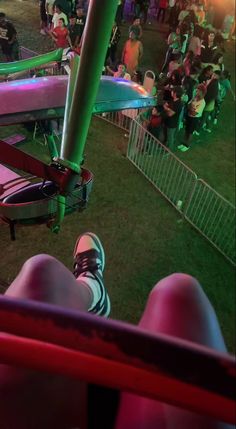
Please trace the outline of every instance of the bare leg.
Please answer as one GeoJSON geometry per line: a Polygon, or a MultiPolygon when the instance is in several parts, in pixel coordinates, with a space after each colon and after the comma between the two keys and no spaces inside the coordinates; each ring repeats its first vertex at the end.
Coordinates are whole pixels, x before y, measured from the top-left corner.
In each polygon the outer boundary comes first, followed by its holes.
{"type": "MultiPolygon", "coordinates": [[[[78,421],[82,424],[84,417],[82,410],[86,410],[86,384],[64,377],[47,374],[0,365],[0,377],[1,381],[0,398],[1,427],[5,429],[37,429],[66,428],[75,427],[78,421]]],[[[87,311],[92,301],[92,293],[86,285],[81,286],[70,271],[61,263],[51,256],[42,254],[30,258],[23,266],[20,272],[6,292],[7,296],[33,300],[50,303],[83,311],[87,311]]]]}
{"type": "MultiPolygon", "coordinates": [[[[0,365],[0,429],[66,429],[77,428],[84,429],[86,421],[87,384],[61,376],[14,368],[6,365],[0,365]]],[[[102,274],[104,267],[104,251],[98,238],[93,233],[84,233],[77,241],[74,253],[75,268],[74,275],[61,263],[51,256],[42,254],[30,258],[23,266],[19,274],[7,290],[6,295],[10,297],[29,299],[53,304],[82,311],[88,311],[107,316],[110,310],[109,299],[103,285],[102,274]],[[98,302],[102,303],[99,309],[98,302]]]]}
{"type": "MultiPolygon", "coordinates": [[[[177,337],[201,344],[226,353],[226,348],[216,316],[213,308],[198,282],[193,278],[185,274],[173,274],[161,280],[155,287],[154,287],[149,296],[145,310],[139,324],[139,326],[152,332],[162,333],[177,337]]],[[[221,424],[204,417],[195,414],[160,402],[136,396],[132,394],[124,393],[122,395],[117,421],[116,429],[212,429],[216,429],[230,427],[227,425],[221,424]]]]}
{"type": "Polygon", "coordinates": [[[6,296],[19,297],[25,299],[30,299],[43,302],[51,303],[65,307],[74,308],[83,311],[88,311],[92,301],[92,294],[89,288],[84,283],[82,288],[72,273],[60,262],[51,256],[43,254],[32,257],[26,261],[17,277],[6,291],[6,296]]]}

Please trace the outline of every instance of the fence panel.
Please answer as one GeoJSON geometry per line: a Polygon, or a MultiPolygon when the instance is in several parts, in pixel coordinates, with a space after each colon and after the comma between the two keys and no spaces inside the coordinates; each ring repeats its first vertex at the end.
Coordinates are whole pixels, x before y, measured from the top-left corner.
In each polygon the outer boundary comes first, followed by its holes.
{"type": "Polygon", "coordinates": [[[123,114],[122,111],[112,111],[114,112],[109,112],[103,113],[100,115],[96,115],[102,118],[104,120],[120,128],[129,133],[130,127],[132,122],[132,118],[123,114]]]}
{"type": "Polygon", "coordinates": [[[34,57],[38,55],[38,53],[36,53],[36,52],[22,46],[20,46],[20,59],[22,59],[22,60],[34,57]]]}
{"type": "Polygon", "coordinates": [[[202,180],[197,178],[196,174],[184,164],[160,142],[147,131],[137,120],[131,122],[129,141],[127,152],[127,157],[142,173],[178,210],[182,212],[186,220],[189,222],[223,254],[231,263],[236,264],[235,245],[235,207],[202,180]]]}
{"type": "Polygon", "coordinates": [[[196,183],[188,205],[184,214],[186,219],[197,229],[222,253],[233,263],[236,264],[235,233],[235,207],[207,184],[203,180],[199,179],[196,183]]]}
{"type": "Polygon", "coordinates": [[[183,211],[187,205],[195,182],[197,178],[196,174],[187,167],[172,153],[160,142],[145,129],[141,124],[134,120],[131,125],[129,141],[127,153],[127,157],[162,194],[179,210],[183,211]]]}

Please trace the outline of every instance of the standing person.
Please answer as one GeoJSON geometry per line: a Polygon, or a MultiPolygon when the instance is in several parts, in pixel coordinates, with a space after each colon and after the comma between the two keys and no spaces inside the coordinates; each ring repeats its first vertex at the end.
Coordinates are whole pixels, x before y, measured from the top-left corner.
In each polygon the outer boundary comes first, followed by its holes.
{"type": "Polygon", "coordinates": [[[168,7],[168,0],[160,0],[159,3],[159,8],[157,16],[157,21],[158,23],[160,18],[161,18],[161,22],[164,23],[165,19],[166,11],[168,7]],[[161,17],[162,14],[162,19],[161,17]]]}
{"type": "Polygon", "coordinates": [[[196,69],[193,65],[190,70],[190,74],[188,76],[184,76],[184,77],[182,80],[182,85],[186,95],[188,96],[188,100],[192,100],[192,99],[194,95],[195,89],[199,82],[198,81],[198,69],[196,69]]]}
{"type": "Polygon", "coordinates": [[[201,41],[203,33],[203,31],[201,27],[197,26],[195,26],[193,34],[190,38],[189,41],[188,47],[188,51],[192,51],[195,57],[196,56],[200,56],[201,54],[201,41]]]}
{"type": "Polygon", "coordinates": [[[178,17],[181,9],[180,8],[180,4],[179,0],[172,0],[172,3],[169,3],[174,5],[172,6],[171,7],[168,21],[169,27],[169,31],[176,29],[179,23],[178,21],[178,17]]]}
{"type": "Polygon", "coordinates": [[[142,26],[141,25],[141,21],[140,17],[134,17],[133,23],[132,24],[129,28],[129,33],[134,29],[138,31],[139,33],[139,37],[137,38],[141,39],[143,32],[142,26]]]}
{"type": "Polygon", "coordinates": [[[147,129],[153,136],[159,140],[162,132],[162,122],[163,122],[161,114],[157,107],[153,107],[151,111],[151,114],[149,118],[148,117],[147,126],[146,124],[147,129]]]}
{"type": "Polygon", "coordinates": [[[225,70],[221,73],[216,71],[215,74],[219,74],[218,89],[218,96],[215,103],[215,107],[213,124],[217,126],[218,120],[218,116],[219,116],[222,104],[228,92],[230,92],[232,96],[234,101],[236,100],[235,94],[232,88],[230,80],[231,77],[229,71],[225,70]]]}
{"type": "Polygon", "coordinates": [[[214,116],[215,106],[216,101],[218,97],[219,87],[218,80],[219,82],[219,74],[215,73],[213,73],[211,79],[207,81],[206,86],[206,91],[205,100],[206,104],[202,117],[202,126],[203,130],[209,133],[211,133],[211,127],[210,129],[211,122],[214,116]]]}
{"type": "Polygon", "coordinates": [[[174,87],[171,92],[171,100],[163,105],[164,111],[166,115],[164,120],[166,135],[166,145],[172,152],[175,148],[175,138],[179,123],[179,119],[183,108],[183,104],[181,100],[183,93],[182,87],[174,87]]]}
{"type": "Polygon", "coordinates": [[[172,75],[173,71],[178,70],[181,68],[182,63],[181,58],[181,54],[179,53],[175,53],[177,54],[173,54],[172,59],[169,64],[168,69],[167,77],[170,77],[172,75]]]}
{"type": "Polygon", "coordinates": [[[181,46],[180,51],[183,57],[185,55],[187,48],[189,37],[189,27],[187,23],[185,22],[183,22],[181,26],[181,46]]]}
{"type": "Polygon", "coordinates": [[[180,28],[178,27],[177,26],[176,31],[173,31],[169,34],[167,42],[168,46],[167,52],[166,53],[164,62],[162,66],[161,73],[163,73],[166,71],[174,53],[179,53],[181,48],[181,41],[180,28]]]}
{"type": "Polygon", "coordinates": [[[47,33],[47,28],[48,24],[47,20],[46,5],[46,0],[41,0],[39,1],[40,15],[40,34],[42,35],[46,35],[47,33]]]}
{"type": "Polygon", "coordinates": [[[54,28],[52,32],[50,34],[54,41],[57,48],[62,48],[64,49],[68,47],[69,45],[72,49],[72,44],[69,36],[69,32],[67,28],[65,26],[65,22],[63,18],[60,18],[58,22],[58,26],[54,28]]]}
{"type": "Polygon", "coordinates": [[[79,27],[80,31],[80,40],[81,40],[85,26],[86,22],[86,16],[83,8],[79,7],[77,7],[76,10],[76,17],[77,15],[76,23],[79,27]]]}
{"type": "Polygon", "coordinates": [[[223,36],[225,40],[230,41],[232,37],[233,31],[235,28],[235,12],[233,8],[225,17],[223,22],[222,29],[222,36],[223,36]]]}
{"type": "Polygon", "coordinates": [[[213,3],[209,2],[206,9],[206,25],[212,27],[213,27],[213,25],[215,18],[215,8],[213,3]]]}
{"type": "Polygon", "coordinates": [[[66,14],[67,18],[71,13],[72,12],[72,8],[71,1],[69,0],[55,0],[54,4],[54,8],[55,6],[59,6],[61,10],[64,14],[66,14]]]}
{"type": "Polygon", "coordinates": [[[183,62],[183,67],[185,77],[190,75],[190,71],[192,67],[194,59],[194,55],[192,51],[189,50],[186,55],[183,62]]]}
{"type": "Polygon", "coordinates": [[[169,14],[167,22],[168,23],[170,28],[177,26],[176,8],[176,0],[168,0],[169,14]]]}
{"type": "Polygon", "coordinates": [[[208,65],[208,66],[204,68],[199,76],[199,83],[204,83],[211,79],[211,78],[213,74],[213,67],[212,65],[208,65]]]}
{"type": "Polygon", "coordinates": [[[112,28],[111,38],[110,39],[108,51],[107,58],[110,57],[112,63],[114,63],[116,59],[116,54],[118,45],[121,35],[120,29],[119,28],[115,21],[112,28]]]}
{"type": "Polygon", "coordinates": [[[204,40],[201,46],[201,59],[202,63],[208,64],[212,62],[217,50],[217,46],[215,43],[215,32],[211,30],[212,31],[206,31],[205,33],[204,40]]]}
{"type": "Polygon", "coordinates": [[[198,85],[195,97],[188,103],[187,115],[186,117],[185,140],[184,144],[178,146],[178,149],[184,152],[190,149],[191,138],[193,134],[199,135],[200,123],[202,116],[206,103],[204,98],[206,94],[206,88],[204,84],[198,85]]]}
{"type": "Polygon", "coordinates": [[[118,4],[117,9],[115,20],[118,26],[121,25],[121,24],[123,20],[123,16],[124,2],[123,0],[118,0],[118,4]]]}
{"type": "Polygon", "coordinates": [[[59,20],[62,19],[64,20],[64,23],[66,27],[68,24],[68,19],[66,15],[62,10],[60,5],[56,5],[54,8],[54,12],[52,20],[52,27],[53,29],[59,26],[59,20]]]}
{"type": "Polygon", "coordinates": [[[80,39],[80,28],[78,24],[76,23],[77,15],[72,13],[69,19],[69,24],[68,28],[69,36],[71,43],[73,49],[77,49],[79,45],[80,39]]]}
{"type": "Polygon", "coordinates": [[[2,52],[7,62],[15,61],[19,60],[19,46],[17,38],[17,34],[16,30],[14,26],[10,21],[6,20],[6,16],[4,12],[0,12],[0,44],[2,52]]]}
{"type": "Polygon", "coordinates": [[[188,9],[187,8],[187,3],[185,0],[182,4],[181,10],[178,16],[178,19],[179,25],[182,24],[183,20],[189,15],[190,10],[188,9]]]}
{"type": "Polygon", "coordinates": [[[46,10],[48,21],[48,26],[50,30],[52,26],[52,20],[54,12],[54,5],[55,1],[53,0],[46,0],[46,10]]]}
{"type": "Polygon", "coordinates": [[[125,43],[122,54],[122,62],[126,65],[127,71],[131,76],[131,78],[136,71],[138,67],[141,58],[143,54],[143,47],[142,43],[138,40],[138,32],[134,29],[129,33],[129,38],[125,43]]]}
{"type": "Polygon", "coordinates": [[[197,12],[196,10],[195,14],[197,18],[198,24],[199,26],[203,26],[205,22],[206,18],[206,15],[204,10],[204,6],[201,4],[199,4],[197,8],[197,12]]]}
{"type": "Polygon", "coordinates": [[[213,59],[213,63],[214,73],[216,70],[220,70],[218,71],[223,72],[225,68],[224,65],[224,58],[222,53],[218,52],[214,57],[213,59]]]}
{"type": "Polygon", "coordinates": [[[138,18],[139,15],[140,17],[141,9],[142,0],[134,0],[135,6],[135,14],[138,18]]]}
{"type": "Polygon", "coordinates": [[[147,21],[148,11],[150,4],[150,0],[143,0],[141,4],[141,14],[140,12],[142,23],[145,24],[146,24],[147,21]]]}

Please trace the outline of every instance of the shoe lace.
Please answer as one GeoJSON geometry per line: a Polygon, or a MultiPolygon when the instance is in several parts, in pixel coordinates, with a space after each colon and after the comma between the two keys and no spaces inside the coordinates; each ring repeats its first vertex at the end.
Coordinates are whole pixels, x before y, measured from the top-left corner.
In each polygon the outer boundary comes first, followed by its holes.
{"type": "Polygon", "coordinates": [[[81,274],[88,271],[89,272],[93,274],[99,269],[101,264],[98,261],[99,256],[97,251],[95,249],[91,249],[87,251],[85,251],[77,255],[76,256],[74,264],[74,275],[77,277],[81,274]]]}

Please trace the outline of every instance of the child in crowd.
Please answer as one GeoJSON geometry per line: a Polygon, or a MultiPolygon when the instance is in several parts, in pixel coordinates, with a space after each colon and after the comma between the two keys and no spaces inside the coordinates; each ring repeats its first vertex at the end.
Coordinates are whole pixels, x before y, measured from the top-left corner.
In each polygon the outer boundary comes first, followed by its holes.
{"type": "Polygon", "coordinates": [[[155,138],[159,139],[161,135],[163,121],[161,113],[157,106],[156,106],[141,115],[141,120],[143,120],[142,124],[155,138]]]}
{"type": "Polygon", "coordinates": [[[181,53],[177,53],[172,55],[172,62],[171,60],[168,67],[168,71],[167,75],[168,77],[171,76],[172,72],[176,70],[180,69],[180,68],[182,64],[181,57],[181,53]]]}
{"type": "Polygon", "coordinates": [[[121,62],[118,66],[116,71],[112,70],[108,65],[106,68],[109,74],[116,78],[122,78],[127,80],[131,80],[131,77],[129,73],[127,73],[126,68],[127,67],[123,64],[121,62]]]}
{"type": "Polygon", "coordinates": [[[54,41],[57,48],[62,48],[64,49],[68,47],[69,45],[72,49],[72,44],[69,36],[69,32],[67,28],[65,26],[65,22],[63,18],[60,18],[58,21],[58,26],[53,29],[54,30],[49,33],[54,41]]]}

